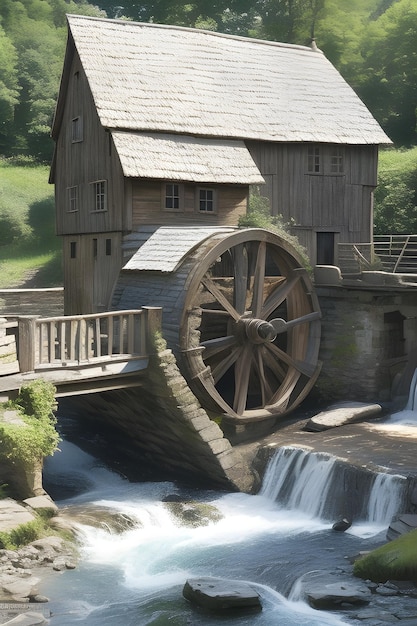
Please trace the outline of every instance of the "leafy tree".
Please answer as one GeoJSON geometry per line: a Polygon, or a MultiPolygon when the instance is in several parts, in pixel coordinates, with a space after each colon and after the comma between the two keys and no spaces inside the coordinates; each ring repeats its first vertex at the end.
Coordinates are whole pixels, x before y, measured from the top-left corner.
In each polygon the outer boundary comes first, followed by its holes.
{"type": "Polygon", "coordinates": [[[376,20],[370,24],[362,41],[362,52],[364,59],[364,76],[359,87],[360,93],[368,106],[389,135],[397,145],[409,146],[416,143],[417,71],[417,3],[413,0],[399,0],[394,3],[376,20]]]}
{"type": "Polygon", "coordinates": [[[0,23],[0,151],[2,153],[9,139],[10,127],[14,114],[14,110],[18,102],[19,93],[18,72],[17,68],[18,58],[17,52],[12,42],[8,39],[0,23]]]}
{"type": "Polygon", "coordinates": [[[379,177],[378,186],[375,192],[374,221],[374,233],[379,234],[392,233],[401,234],[417,233],[417,147],[410,150],[387,150],[381,152],[379,162],[379,177]]]}

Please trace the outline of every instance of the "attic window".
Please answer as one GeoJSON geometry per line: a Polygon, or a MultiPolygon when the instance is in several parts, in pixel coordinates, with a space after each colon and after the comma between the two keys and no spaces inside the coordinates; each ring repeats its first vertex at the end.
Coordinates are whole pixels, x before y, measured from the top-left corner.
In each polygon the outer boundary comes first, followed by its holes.
{"type": "Polygon", "coordinates": [[[164,208],[167,210],[180,210],[182,202],[182,188],[179,184],[173,183],[169,183],[165,185],[165,201],[164,208]]]}
{"type": "Polygon", "coordinates": [[[78,211],[78,186],[75,186],[67,188],[67,212],[74,212],[78,211]]]}
{"type": "Polygon", "coordinates": [[[321,169],[320,148],[318,145],[310,145],[308,148],[308,173],[320,173],[321,169]]]}
{"type": "Polygon", "coordinates": [[[83,141],[83,129],[82,118],[79,116],[72,119],[72,128],[71,133],[72,131],[71,139],[72,137],[72,143],[80,142],[83,141]]]}
{"type": "Polygon", "coordinates": [[[215,195],[213,189],[203,188],[199,188],[198,193],[199,211],[206,213],[213,213],[215,210],[215,195]]]}
{"type": "Polygon", "coordinates": [[[343,164],[344,159],[343,148],[334,148],[331,155],[330,168],[331,173],[335,174],[339,173],[343,173],[344,169],[344,162],[343,164]]]}
{"type": "Polygon", "coordinates": [[[102,212],[107,210],[107,181],[101,180],[102,181],[97,181],[93,183],[94,199],[93,212],[102,212]]]}

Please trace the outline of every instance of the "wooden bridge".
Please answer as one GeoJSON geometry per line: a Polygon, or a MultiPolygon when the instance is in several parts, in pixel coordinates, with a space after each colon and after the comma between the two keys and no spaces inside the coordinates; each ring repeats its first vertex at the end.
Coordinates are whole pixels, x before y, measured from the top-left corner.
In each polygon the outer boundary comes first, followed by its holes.
{"type": "Polygon", "coordinates": [[[24,316],[0,318],[0,399],[6,399],[14,395],[23,383],[40,377],[51,382],[57,387],[57,397],[143,385],[151,350],[150,336],[161,328],[162,309],[158,307],[143,307],[142,309],[114,311],[97,314],[41,318],[37,316],[24,316]]]}

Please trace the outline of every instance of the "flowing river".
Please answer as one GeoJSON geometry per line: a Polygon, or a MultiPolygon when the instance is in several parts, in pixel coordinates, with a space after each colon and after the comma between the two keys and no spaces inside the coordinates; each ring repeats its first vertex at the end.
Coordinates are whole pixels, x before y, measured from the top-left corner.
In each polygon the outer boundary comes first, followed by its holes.
{"type": "Polygon", "coordinates": [[[401,505],[401,478],[382,475],[375,483],[366,518],[357,522],[345,534],[331,530],[334,519],[326,519],[324,504],[332,470],[332,459],[293,449],[281,449],[270,462],[260,493],[256,495],[207,491],[172,482],[147,480],[135,482],[112,470],[102,461],[67,440],[60,444],[61,451],[46,461],[45,484],[65,514],[84,514],[79,528],[81,558],[77,569],[54,575],[46,582],[42,592],[50,597],[51,626],[86,624],[90,626],[210,626],[222,623],[239,626],[320,626],[359,623],[343,614],[313,610],[297,596],[297,582],[306,573],[323,569],[336,575],[348,570],[348,558],[382,543],[391,517],[401,505]],[[233,613],[226,616],[208,614],[192,606],[182,596],[182,589],[187,578],[211,576],[250,582],[261,596],[262,611],[255,613],[233,613]],[[213,506],[219,513],[203,525],[183,524],[165,500],[177,500],[213,506]],[[124,532],[116,532],[106,525],[98,528],[88,523],[88,517],[102,516],[104,510],[127,522],[124,532]]]}

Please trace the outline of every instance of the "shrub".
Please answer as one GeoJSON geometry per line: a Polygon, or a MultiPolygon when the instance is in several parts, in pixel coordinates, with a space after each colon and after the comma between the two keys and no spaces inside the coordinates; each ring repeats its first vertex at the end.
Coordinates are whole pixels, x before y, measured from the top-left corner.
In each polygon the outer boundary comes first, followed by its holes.
{"type": "Polygon", "coordinates": [[[290,244],[296,251],[301,258],[303,264],[306,269],[311,270],[311,268],[306,250],[300,243],[297,237],[289,233],[290,224],[284,222],[282,215],[273,216],[270,212],[270,203],[268,198],[261,195],[258,187],[252,187],[250,193],[248,210],[246,214],[239,217],[238,226],[242,228],[261,228],[272,231],[290,244]]]}
{"type": "Polygon", "coordinates": [[[45,534],[45,525],[42,519],[36,518],[35,520],[22,524],[11,530],[0,532],[0,548],[4,549],[13,550],[26,545],[36,540],[45,534]]]}
{"type": "Polygon", "coordinates": [[[51,384],[39,379],[22,386],[18,398],[10,404],[11,408],[21,410],[24,425],[12,423],[0,423],[0,442],[3,452],[7,458],[29,464],[42,459],[47,456],[52,455],[57,448],[60,439],[55,427],[56,420],[53,411],[56,405],[55,396],[55,387],[51,384]]]}

